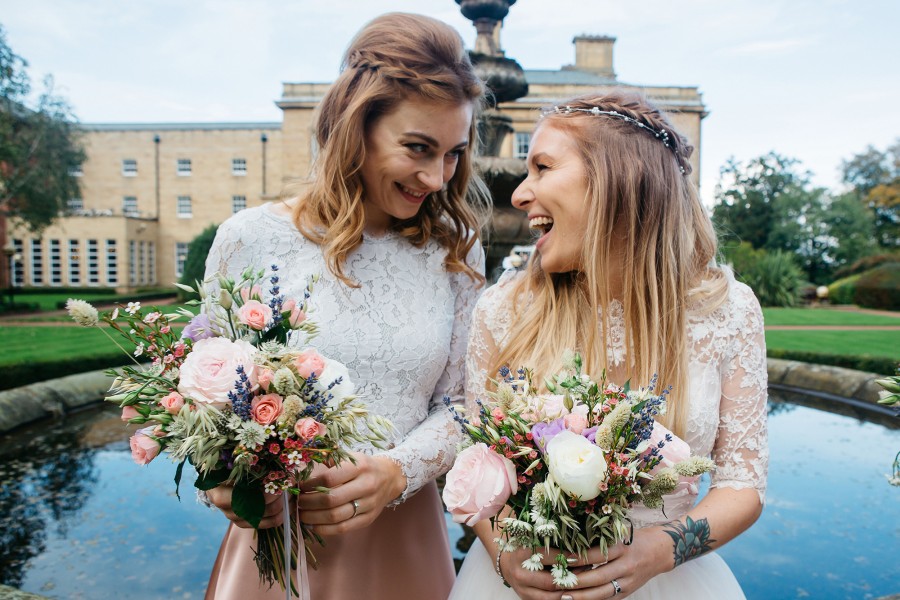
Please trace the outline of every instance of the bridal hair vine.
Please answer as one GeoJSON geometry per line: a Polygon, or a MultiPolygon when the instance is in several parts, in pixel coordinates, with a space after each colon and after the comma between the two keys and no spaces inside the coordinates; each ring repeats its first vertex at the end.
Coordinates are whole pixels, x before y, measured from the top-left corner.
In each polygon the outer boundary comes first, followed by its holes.
{"type": "Polygon", "coordinates": [[[598,107],[584,108],[566,106],[554,106],[541,112],[543,117],[552,114],[561,114],[566,115],[579,112],[589,114],[594,116],[605,115],[621,119],[649,132],[667,148],[672,151],[676,158],[681,173],[685,174],[686,172],[676,148],[670,139],[669,132],[664,129],[656,129],[645,124],[638,120],[617,111],[608,111],[602,110],[598,107]]]}

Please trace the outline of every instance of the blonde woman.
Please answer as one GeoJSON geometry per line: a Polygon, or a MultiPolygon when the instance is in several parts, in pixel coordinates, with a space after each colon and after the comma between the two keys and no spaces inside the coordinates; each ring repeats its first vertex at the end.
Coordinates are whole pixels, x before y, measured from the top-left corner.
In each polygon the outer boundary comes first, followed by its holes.
{"type": "MultiPolygon", "coordinates": [[[[656,599],[744,598],[728,566],[712,551],[748,528],[759,517],[764,501],[767,465],[766,411],[767,381],[762,315],[752,291],[715,264],[716,242],[712,225],[689,178],[691,148],[658,110],[638,96],[614,94],[577,98],[545,111],[536,129],[528,156],[528,177],[513,194],[513,205],[527,212],[531,227],[537,231],[536,253],[525,272],[506,277],[482,296],[476,308],[469,348],[467,393],[470,403],[502,365],[535,367],[537,381],[560,368],[566,350],[577,350],[584,357],[585,371],[598,377],[604,368],[612,382],[646,385],[658,373],[660,385],[672,388],[663,422],[690,445],[693,454],[711,456],[717,465],[708,495],[696,505],[697,491],[666,497],[664,512],[636,506],[631,517],[636,528],[632,545],[615,545],[606,556],[594,549],[578,575],[578,588],[566,591],[554,586],[549,571],[529,572],[520,566],[531,552],[500,553],[488,520],[474,526],[479,537],[463,565],[451,599],[584,600],[617,597],[656,599]]],[[[556,553],[544,553],[548,565],[556,553]]]]}
{"type": "MultiPolygon", "coordinates": [[[[451,466],[458,437],[442,397],[463,402],[464,359],[471,312],[483,282],[483,252],[477,236],[488,203],[484,185],[472,171],[476,140],[475,119],[484,93],[456,31],[431,18],[393,13],[376,19],[360,30],[345,54],[342,72],[322,102],[316,126],[319,153],[311,185],[296,198],[240,212],[220,226],[206,270],[236,274],[249,265],[279,264],[282,290],[286,297],[301,295],[308,275],[321,274],[310,303],[321,331],[313,342],[322,353],[344,363],[371,411],[391,419],[399,436],[395,446],[383,453],[361,448],[355,463],[321,471],[308,482],[298,500],[302,520],[327,541],[315,551],[320,567],[308,574],[313,598],[446,599],[454,576],[443,512],[434,480],[451,466]],[[316,486],[327,486],[331,493],[314,492],[316,486]]],[[[230,488],[220,486],[208,496],[233,521],[222,544],[207,593],[208,600],[244,600],[285,597],[281,589],[260,586],[253,557],[254,531],[232,513],[230,488]]],[[[262,527],[281,524],[280,501],[270,503],[262,527]]]]}

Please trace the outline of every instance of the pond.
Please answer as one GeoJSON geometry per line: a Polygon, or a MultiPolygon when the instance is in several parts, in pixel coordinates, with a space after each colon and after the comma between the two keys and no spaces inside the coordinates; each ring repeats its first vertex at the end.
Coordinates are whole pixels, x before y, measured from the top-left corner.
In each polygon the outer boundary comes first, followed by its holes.
{"type": "MultiPolygon", "coordinates": [[[[174,494],[174,465],[162,459],[140,468],[131,461],[126,434],[115,410],[105,409],[71,416],[66,420],[43,424],[3,438],[0,449],[0,583],[54,598],[73,600],[115,597],[121,600],[201,599],[226,523],[223,516],[196,503],[190,478],[183,480],[180,503],[174,494]]],[[[720,551],[752,600],[791,598],[876,598],[900,591],[900,563],[896,558],[900,542],[900,488],[889,486],[885,476],[900,445],[900,419],[830,413],[810,407],[816,400],[772,391],[769,420],[771,459],[767,508],[758,522],[746,533],[720,551]]],[[[451,524],[450,531],[456,557],[462,556],[455,546],[462,529],[451,524]]]]}

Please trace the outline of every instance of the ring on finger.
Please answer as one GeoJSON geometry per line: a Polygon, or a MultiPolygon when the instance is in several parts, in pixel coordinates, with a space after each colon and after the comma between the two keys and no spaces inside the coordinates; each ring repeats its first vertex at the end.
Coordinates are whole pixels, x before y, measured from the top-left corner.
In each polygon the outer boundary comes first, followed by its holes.
{"type": "Polygon", "coordinates": [[[350,518],[354,518],[358,514],[359,510],[359,504],[358,500],[352,500],[351,503],[353,507],[353,512],[350,518]]]}
{"type": "Polygon", "coordinates": [[[616,580],[617,579],[612,579],[610,582],[612,585],[614,589],[614,596],[617,595],[622,592],[622,589],[620,585],[616,580]]]}

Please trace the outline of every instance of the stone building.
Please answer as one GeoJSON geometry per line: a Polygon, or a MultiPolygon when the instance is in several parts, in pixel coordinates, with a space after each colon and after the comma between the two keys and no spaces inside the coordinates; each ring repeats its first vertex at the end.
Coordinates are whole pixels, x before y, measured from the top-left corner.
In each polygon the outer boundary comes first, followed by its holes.
{"type": "MultiPolygon", "coordinates": [[[[33,237],[11,223],[6,251],[14,284],[19,287],[112,287],[122,291],[169,285],[180,277],[189,242],[208,226],[220,223],[237,211],[276,199],[286,182],[306,176],[316,151],[312,134],[313,114],[329,83],[285,83],[277,105],[283,110],[281,123],[82,124],[87,159],[80,170],[82,197],[70,200],[69,213],[43,232],[41,238],[33,237]]],[[[575,63],[556,70],[524,70],[528,88],[527,96],[497,105],[498,110],[512,118],[513,135],[507,135],[500,148],[499,157],[524,158],[539,109],[560,99],[592,91],[625,87],[641,92],[666,110],[695,146],[693,179],[699,181],[701,119],[707,114],[697,87],[634,86],[618,81],[613,68],[614,37],[584,35],[574,38],[575,63]]],[[[508,208],[508,190],[496,198],[499,216],[508,208]]],[[[502,219],[495,218],[495,228],[508,227],[502,219]]]]}

